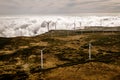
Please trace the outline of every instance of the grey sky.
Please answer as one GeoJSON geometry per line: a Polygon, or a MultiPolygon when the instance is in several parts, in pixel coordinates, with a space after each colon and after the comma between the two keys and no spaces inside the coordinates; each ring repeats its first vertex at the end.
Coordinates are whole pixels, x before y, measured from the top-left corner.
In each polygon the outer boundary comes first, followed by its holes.
{"type": "Polygon", "coordinates": [[[35,15],[33,14],[42,15],[59,15],[63,14],[62,15],[66,14],[71,15],[78,15],[84,13],[111,13],[109,14],[116,13],[120,13],[120,0],[0,0],[0,15],[26,15],[24,14],[29,15],[35,15]]]}

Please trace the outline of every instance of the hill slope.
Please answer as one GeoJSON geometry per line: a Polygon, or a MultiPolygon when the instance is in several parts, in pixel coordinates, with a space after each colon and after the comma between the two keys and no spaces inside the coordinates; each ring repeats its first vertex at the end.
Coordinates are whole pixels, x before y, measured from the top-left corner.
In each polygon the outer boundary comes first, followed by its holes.
{"type": "Polygon", "coordinates": [[[119,48],[120,42],[120,34],[118,33],[82,33],[79,31],[62,31],[58,30],[60,31],[51,31],[42,35],[33,37],[26,37],[6,38],[0,38],[0,74],[0,80],[6,80],[4,79],[15,80],[119,80],[120,78],[120,46],[119,48]],[[88,45],[90,41],[92,45],[92,60],[88,60],[88,45]],[[40,54],[40,50],[43,50],[44,56],[44,69],[41,69],[41,66],[40,61],[41,63],[40,54]]]}

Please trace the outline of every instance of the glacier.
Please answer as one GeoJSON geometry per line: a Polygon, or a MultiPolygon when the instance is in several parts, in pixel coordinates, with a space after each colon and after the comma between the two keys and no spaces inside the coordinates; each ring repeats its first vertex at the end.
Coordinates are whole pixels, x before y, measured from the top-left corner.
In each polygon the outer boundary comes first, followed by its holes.
{"type": "Polygon", "coordinates": [[[99,26],[108,27],[120,26],[120,16],[80,16],[82,17],[74,16],[2,16],[4,17],[0,17],[0,37],[9,37],[26,36],[34,36],[42,34],[49,31],[50,30],[69,30],[80,29],[84,29],[84,27],[89,26],[89,27],[92,26],[97,26],[95,27],[99,26]]]}

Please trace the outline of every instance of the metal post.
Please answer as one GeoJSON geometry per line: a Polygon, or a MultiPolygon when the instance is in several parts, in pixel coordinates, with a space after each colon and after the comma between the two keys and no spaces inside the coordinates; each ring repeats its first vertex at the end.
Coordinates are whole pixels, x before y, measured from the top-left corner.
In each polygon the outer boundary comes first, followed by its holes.
{"type": "Polygon", "coordinates": [[[90,42],[89,44],[89,60],[91,60],[91,46],[92,46],[90,42]]]}
{"type": "Polygon", "coordinates": [[[41,69],[43,69],[43,50],[41,50],[41,69]]]}

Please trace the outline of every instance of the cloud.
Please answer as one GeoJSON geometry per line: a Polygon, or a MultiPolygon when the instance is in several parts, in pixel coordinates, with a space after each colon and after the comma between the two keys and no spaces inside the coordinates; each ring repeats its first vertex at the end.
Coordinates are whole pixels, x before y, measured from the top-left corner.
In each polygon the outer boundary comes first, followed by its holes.
{"type": "Polygon", "coordinates": [[[21,15],[28,14],[49,14],[47,15],[52,14],[71,14],[88,13],[119,13],[120,11],[119,6],[120,8],[120,1],[118,0],[0,0],[0,14],[16,14],[14,15],[19,14],[23,14],[21,15]]]}

